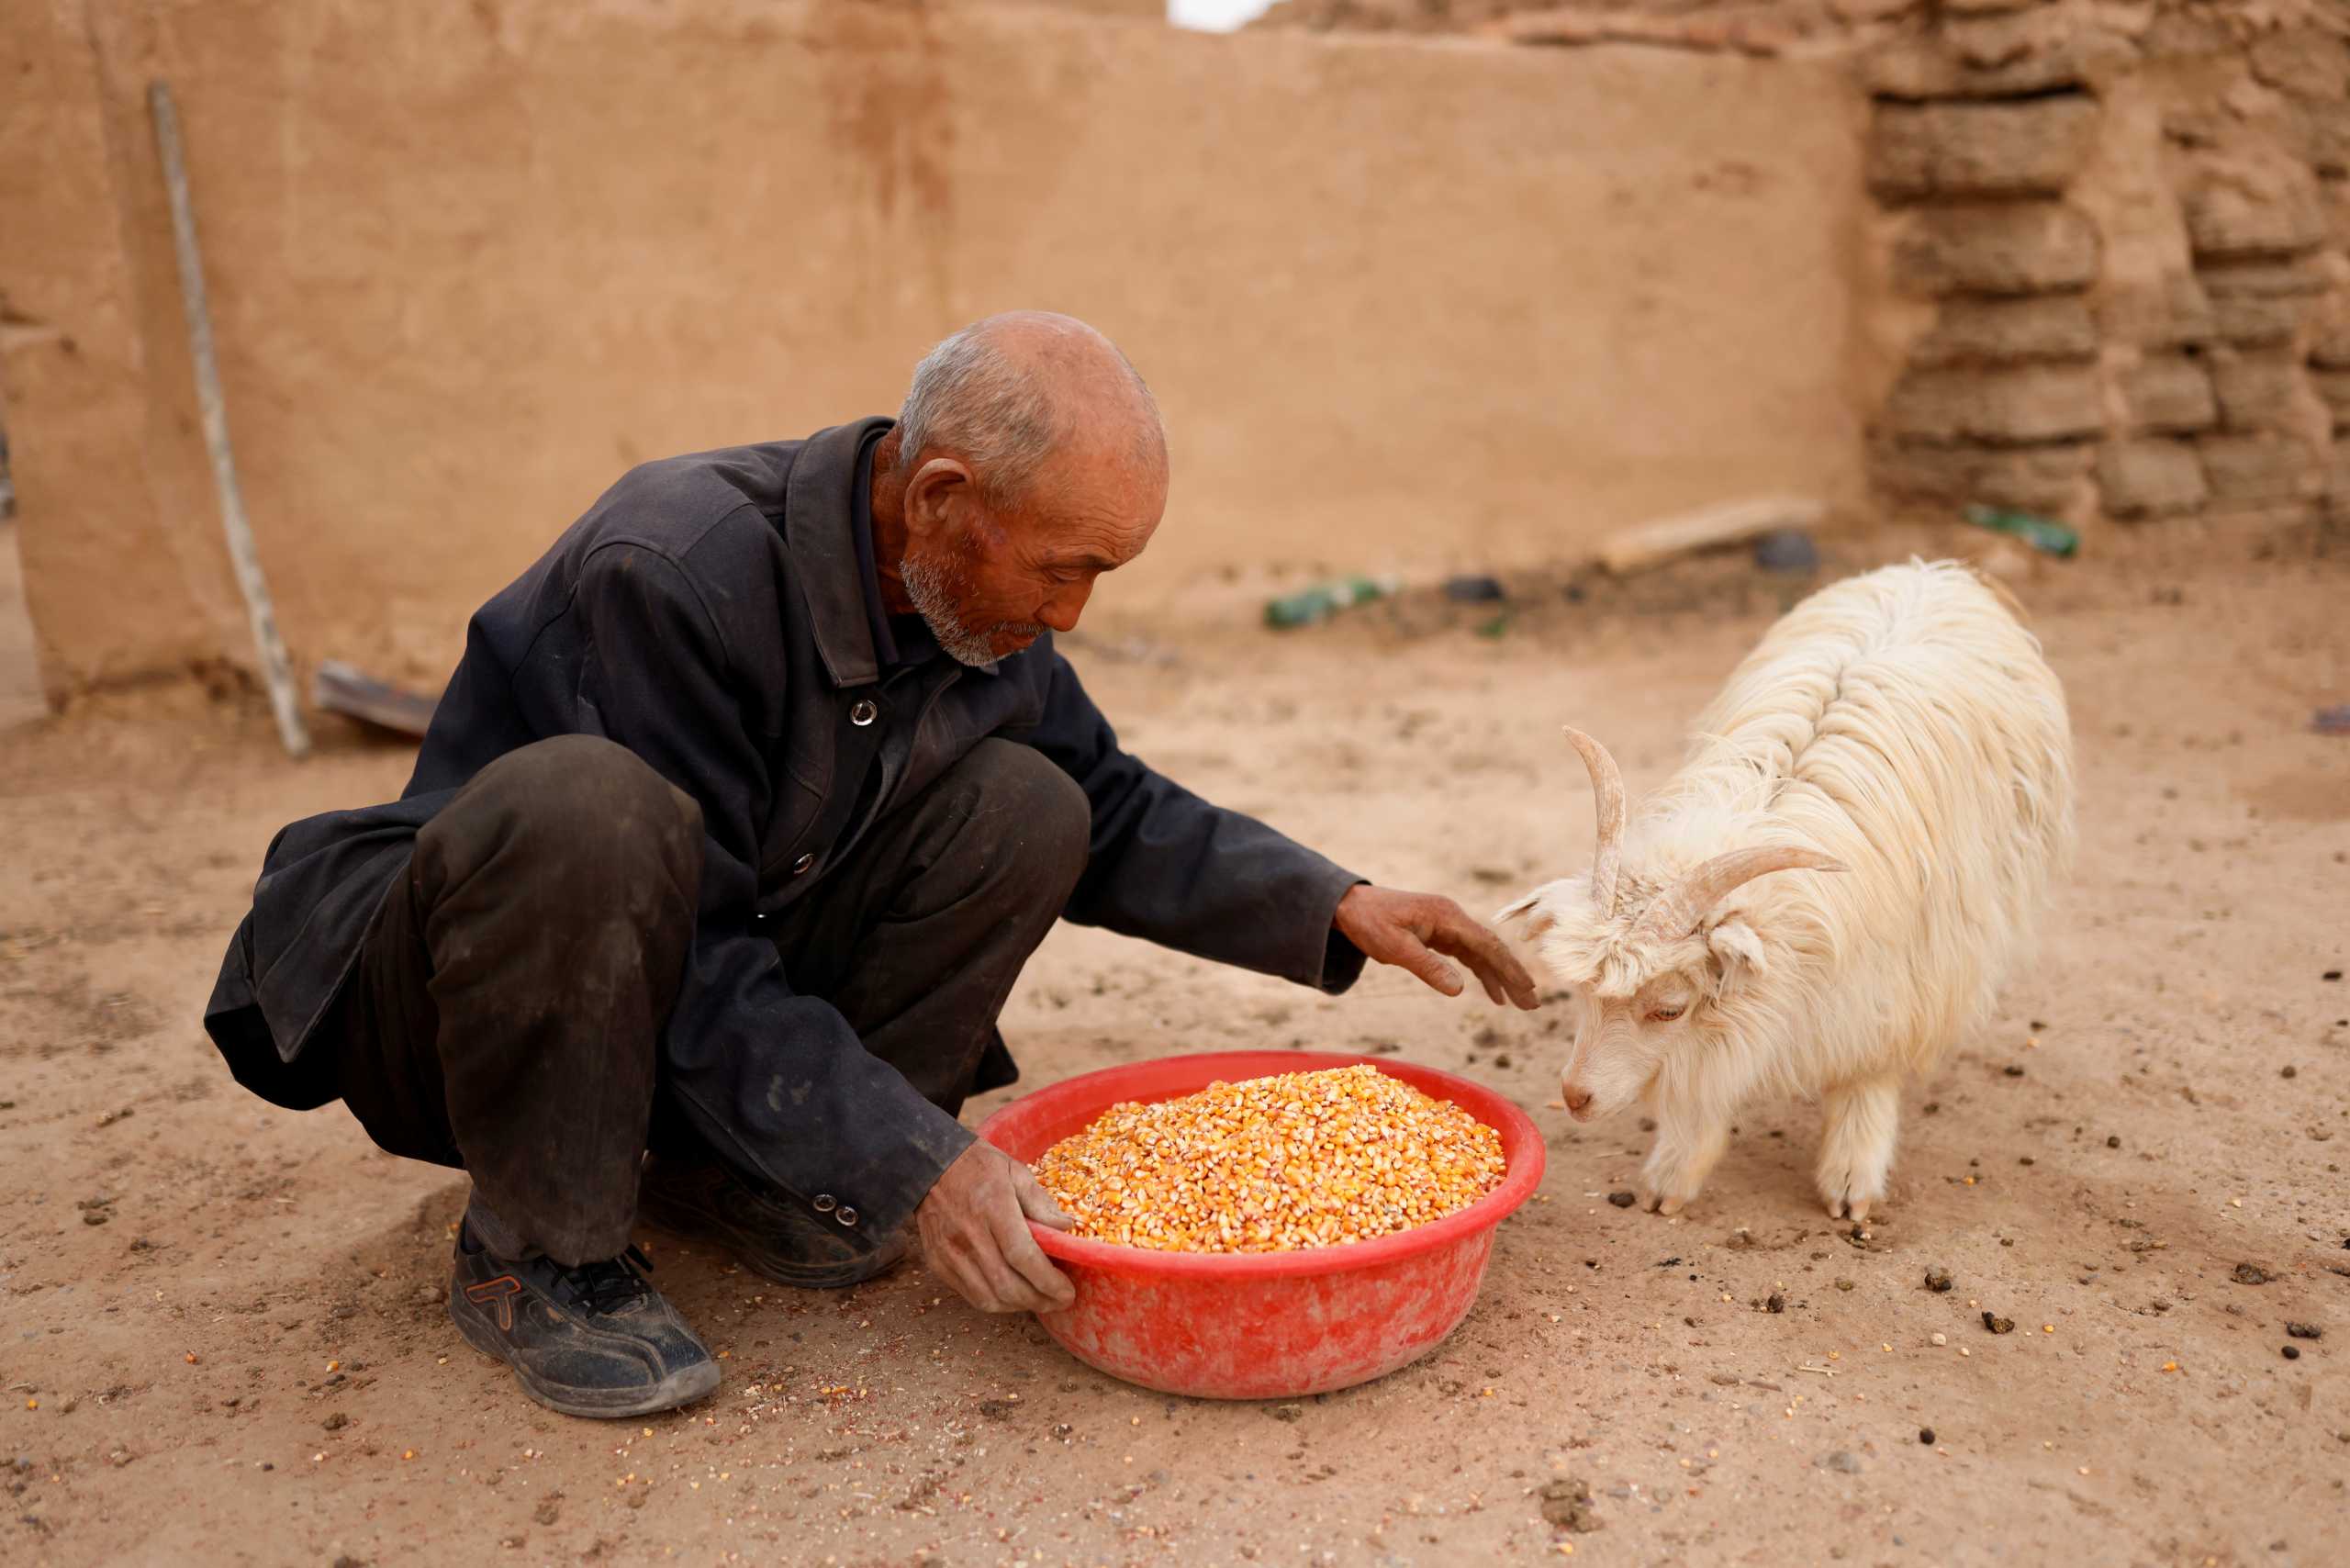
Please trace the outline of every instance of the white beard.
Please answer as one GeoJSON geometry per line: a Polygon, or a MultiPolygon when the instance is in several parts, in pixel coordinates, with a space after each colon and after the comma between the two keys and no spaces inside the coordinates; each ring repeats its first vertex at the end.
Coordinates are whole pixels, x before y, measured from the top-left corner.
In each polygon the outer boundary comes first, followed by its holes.
{"type": "Polygon", "coordinates": [[[973,628],[965,622],[957,608],[954,569],[910,554],[901,564],[901,577],[910,600],[942,649],[950,657],[966,666],[982,666],[995,662],[994,639],[1004,633],[1035,638],[1046,629],[1035,623],[1002,622],[985,628],[973,628]]]}

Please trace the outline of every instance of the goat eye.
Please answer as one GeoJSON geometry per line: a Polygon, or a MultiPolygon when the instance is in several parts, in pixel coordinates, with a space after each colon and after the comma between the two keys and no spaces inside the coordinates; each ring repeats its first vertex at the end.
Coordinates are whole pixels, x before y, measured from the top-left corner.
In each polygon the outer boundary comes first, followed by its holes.
{"type": "Polygon", "coordinates": [[[1648,1015],[1651,1022],[1669,1022],[1676,1020],[1684,1014],[1685,1008],[1680,1005],[1669,1005],[1652,1009],[1648,1015]]]}

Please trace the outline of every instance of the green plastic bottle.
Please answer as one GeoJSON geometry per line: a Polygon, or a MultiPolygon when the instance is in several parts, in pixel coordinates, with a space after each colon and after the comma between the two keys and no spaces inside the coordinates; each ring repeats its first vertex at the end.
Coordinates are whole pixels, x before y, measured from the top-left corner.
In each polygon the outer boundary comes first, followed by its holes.
{"type": "Polygon", "coordinates": [[[2061,558],[2070,558],[2077,553],[2080,539],[2076,531],[2066,525],[2023,512],[1979,505],[1968,505],[1962,515],[1969,524],[2018,538],[2036,549],[2061,558]]]}
{"type": "Polygon", "coordinates": [[[1389,596],[1396,590],[1393,580],[1351,576],[1321,583],[1299,592],[1270,599],[1265,608],[1265,624],[1275,629],[1289,629],[1320,623],[1340,611],[1389,596]]]}

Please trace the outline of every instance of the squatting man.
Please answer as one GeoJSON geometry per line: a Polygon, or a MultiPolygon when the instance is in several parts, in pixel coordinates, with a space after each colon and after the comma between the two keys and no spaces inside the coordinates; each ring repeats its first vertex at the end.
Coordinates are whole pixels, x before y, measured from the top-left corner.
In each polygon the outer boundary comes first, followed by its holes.
{"type": "Polygon", "coordinates": [[[1446,898],[1379,888],[1248,817],[1211,805],[1126,754],[1052,640],[1074,629],[1099,578],[1139,556],[1159,524],[1169,484],[1164,426],[1144,380],[1103,336],[1069,317],[1024,312],[979,321],[922,360],[901,411],[781,441],[659,460],[629,471],[526,572],[481,608],[399,801],[299,820],[278,833],[207,1009],[206,1025],[239,1081],[276,1104],[308,1109],[340,1099],[382,1148],[469,1172],[448,1308],[466,1340],[509,1365],[532,1399],[575,1416],[631,1417],[687,1404],[719,1385],[713,1357],[648,1279],[635,1222],[724,1248],[762,1276],[794,1287],[845,1287],[890,1268],[917,1235],[930,1268],[979,1309],[1051,1311],[1074,1298],[1025,1223],[1068,1224],[1027,1170],[958,1125],[965,1099],[1016,1078],[996,1020],[1021,969],[1058,918],[1341,993],[1373,958],[1458,996],[1464,963],[1496,1004],[1536,1005],[1531,978],[1499,939],[1446,898]]]}

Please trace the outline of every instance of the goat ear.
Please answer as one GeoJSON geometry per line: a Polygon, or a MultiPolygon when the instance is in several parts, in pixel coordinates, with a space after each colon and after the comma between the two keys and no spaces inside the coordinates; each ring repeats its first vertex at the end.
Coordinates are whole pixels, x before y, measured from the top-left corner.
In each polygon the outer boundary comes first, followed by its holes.
{"type": "Polygon", "coordinates": [[[1534,891],[1499,911],[1494,918],[1495,924],[1507,924],[1515,921],[1525,920],[1524,935],[1530,938],[1539,938],[1547,933],[1554,924],[1554,919],[1541,905],[1547,892],[1546,889],[1534,891]]]}
{"type": "Polygon", "coordinates": [[[1759,975],[1766,972],[1767,963],[1763,946],[1756,931],[1740,916],[1733,915],[1714,925],[1707,933],[1708,948],[1726,983],[1735,983],[1750,973],[1759,975]]]}

